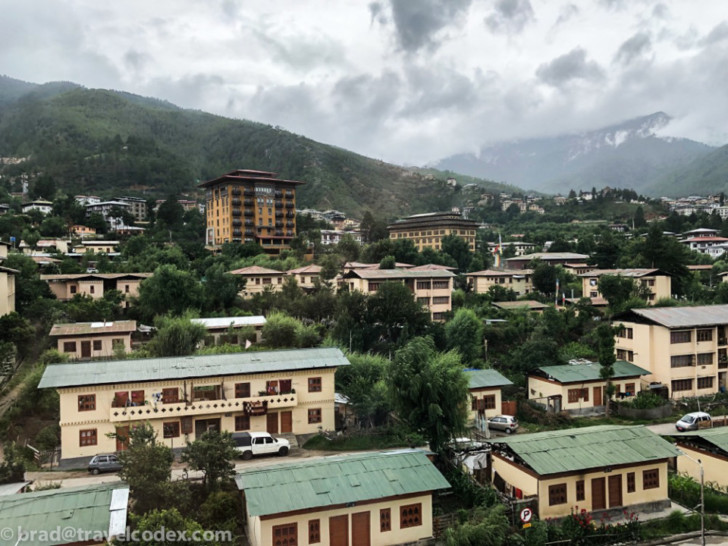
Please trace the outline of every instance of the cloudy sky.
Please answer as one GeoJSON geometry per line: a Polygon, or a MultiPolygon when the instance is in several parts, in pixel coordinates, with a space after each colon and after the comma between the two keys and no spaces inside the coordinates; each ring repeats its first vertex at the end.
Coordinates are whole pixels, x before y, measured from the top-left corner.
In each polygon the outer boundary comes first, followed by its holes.
{"type": "Polygon", "coordinates": [[[303,0],[127,0],[116,2],[93,0],[0,0],[0,74],[31,82],[72,81],[90,88],[112,88],[165,99],[183,107],[280,126],[313,139],[398,164],[424,164],[461,151],[474,151],[483,143],[593,129],[661,110],[676,118],[666,132],[718,145],[728,143],[728,6],[724,0],[303,0]]]}

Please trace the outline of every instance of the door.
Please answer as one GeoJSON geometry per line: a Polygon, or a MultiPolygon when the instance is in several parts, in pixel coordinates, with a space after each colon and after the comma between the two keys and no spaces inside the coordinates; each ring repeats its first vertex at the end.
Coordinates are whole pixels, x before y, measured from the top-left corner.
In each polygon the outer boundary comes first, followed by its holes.
{"type": "Polygon", "coordinates": [[[602,404],[602,387],[593,387],[593,396],[594,406],[601,406],[602,404]]]}
{"type": "Polygon", "coordinates": [[[91,341],[82,341],[81,344],[81,357],[84,358],[90,358],[91,356],[91,341]]]}
{"type": "Polygon", "coordinates": [[[266,429],[268,433],[273,434],[278,434],[278,413],[267,413],[267,427],[266,429]]]}
{"type": "Polygon", "coordinates": [[[129,431],[129,426],[125,426],[123,427],[116,427],[116,451],[123,451],[128,449],[129,431]]]}
{"type": "Polygon", "coordinates": [[[609,508],[622,506],[622,475],[620,474],[618,475],[611,475],[608,482],[609,488],[609,508]]]}
{"type": "Polygon", "coordinates": [[[352,514],[352,546],[370,546],[370,512],[361,512],[352,514]]]}
{"type": "Polygon", "coordinates": [[[285,411],[280,413],[280,421],[281,433],[292,433],[292,411],[285,411]]]}
{"type": "Polygon", "coordinates": [[[605,478],[595,478],[591,480],[592,503],[592,510],[601,510],[606,508],[605,487],[605,478]]]}
{"type": "Polygon", "coordinates": [[[329,542],[330,546],[348,546],[348,515],[342,515],[329,518],[329,542]]]}
{"type": "Polygon", "coordinates": [[[220,419],[201,419],[195,421],[195,438],[199,439],[202,434],[209,430],[215,430],[219,432],[221,430],[220,425],[220,419]]]}

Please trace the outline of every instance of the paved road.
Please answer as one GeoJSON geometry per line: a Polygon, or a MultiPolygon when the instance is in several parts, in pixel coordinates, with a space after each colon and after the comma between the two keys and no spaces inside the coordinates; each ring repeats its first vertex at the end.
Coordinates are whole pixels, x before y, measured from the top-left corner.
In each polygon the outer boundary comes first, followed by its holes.
{"type": "Polygon", "coordinates": [[[673,422],[666,423],[651,425],[649,425],[646,427],[657,434],[664,435],[680,435],[686,433],[681,433],[677,431],[673,422]]]}

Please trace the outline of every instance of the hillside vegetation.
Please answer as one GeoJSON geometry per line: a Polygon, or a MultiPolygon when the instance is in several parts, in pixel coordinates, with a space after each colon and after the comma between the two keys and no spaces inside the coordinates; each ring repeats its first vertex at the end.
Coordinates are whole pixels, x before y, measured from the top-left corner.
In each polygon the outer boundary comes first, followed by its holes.
{"type": "MultiPolygon", "coordinates": [[[[0,81],[0,157],[30,157],[26,162],[2,167],[5,181],[24,173],[42,173],[52,177],[59,188],[68,193],[95,193],[109,197],[120,194],[132,194],[165,197],[171,193],[194,192],[198,181],[210,179],[237,168],[275,171],[282,177],[306,181],[300,192],[299,207],[334,208],[359,217],[367,209],[389,218],[410,213],[446,209],[459,203],[459,192],[445,183],[447,176],[414,171],[375,160],[332,146],[322,144],[279,128],[243,120],[234,120],[197,111],[185,110],[166,102],[108,90],[91,90],[70,83],[30,84],[3,77],[0,81]]],[[[480,181],[483,186],[494,191],[506,189],[501,185],[480,181]]]]}

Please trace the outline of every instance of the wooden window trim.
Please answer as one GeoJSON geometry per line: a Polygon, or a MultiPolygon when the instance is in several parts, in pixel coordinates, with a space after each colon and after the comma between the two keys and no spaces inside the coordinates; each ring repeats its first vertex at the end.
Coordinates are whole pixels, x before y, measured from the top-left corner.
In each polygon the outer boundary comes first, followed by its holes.
{"type": "Polygon", "coordinates": [[[308,423],[311,424],[322,423],[322,412],[321,408],[312,408],[308,410],[308,423]]]}
{"type": "Polygon", "coordinates": [[[576,500],[579,501],[584,501],[585,499],[585,484],[584,480],[578,480],[576,483],[576,500]]]}
{"type": "Polygon", "coordinates": [[[391,508],[384,508],[380,510],[380,532],[386,532],[391,531],[391,508]]]}
{"type": "Polygon", "coordinates": [[[321,543],[320,519],[308,520],[308,526],[309,532],[308,543],[310,544],[321,543]]]}
{"type": "Polygon", "coordinates": [[[273,526],[271,531],[272,543],[274,546],[286,544],[288,546],[297,546],[298,542],[298,537],[297,522],[293,522],[280,525],[273,526]]]}
{"type": "Polygon", "coordinates": [[[96,407],[96,394],[86,394],[84,395],[78,395],[78,411],[95,411],[96,407]]]}
{"type": "Polygon", "coordinates": [[[643,490],[659,488],[660,486],[660,482],[659,469],[652,469],[648,470],[643,470],[643,490]]]}
{"type": "Polygon", "coordinates": [[[235,418],[235,431],[245,431],[250,430],[250,416],[246,415],[236,415],[235,418]]]}
{"type": "Polygon", "coordinates": [[[248,382],[241,382],[235,384],[235,398],[248,398],[251,396],[250,383],[248,382]]]}
{"type": "Polygon", "coordinates": [[[567,487],[566,483],[550,485],[548,493],[549,495],[549,506],[559,505],[562,504],[566,504],[568,496],[567,493],[567,487]]]}
{"type": "Polygon", "coordinates": [[[176,438],[180,437],[180,424],[178,420],[173,422],[167,422],[163,423],[163,438],[176,438]]]}
{"type": "Polygon", "coordinates": [[[636,491],[636,481],[635,472],[631,472],[627,473],[627,491],[628,493],[632,493],[636,491]]]}
{"type": "Polygon", "coordinates": [[[98,438],[97,429],[85,429],[79,430],[79,447],[89,446],[93,446],[97,445],[98,438]]]}
{"type": "Polygon", "coordinates": [[[308,392],[322,392],[322,377],[309,377],[308,380],[308,392]]]}
{"type": "Polygon", "coordinates": [[[400,529],[422,526],[422,503],[416,503],[414,504],[404,505],[400,507],[400,529]]]}

